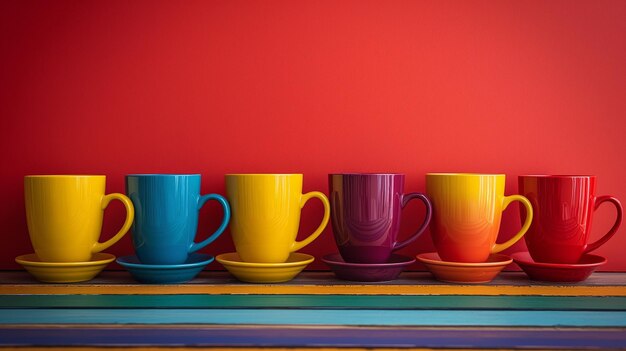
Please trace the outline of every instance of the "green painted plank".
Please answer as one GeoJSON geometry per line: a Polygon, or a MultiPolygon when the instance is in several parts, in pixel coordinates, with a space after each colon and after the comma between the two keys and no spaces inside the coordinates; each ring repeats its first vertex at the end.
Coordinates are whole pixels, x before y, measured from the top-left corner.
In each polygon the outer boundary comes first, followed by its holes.
{"type": "Polygon", "coordinates": [[[518,310],[589,310],[626,311],[626,297],[565,297],[541,296],[397,296],[306,295],[37,295],[0,295],[0,308],[204,308],[262,308],[369,309],[473,309],[518,310]]]}
{"type": "Polygon", "coordinates": [[[163,310],[147,309],[22,309],[18,311],[10,309],[1,309],[0,314],[0,324],[190,324],[240,324],[279,325],[322,325],[373,326],[516,326],[539,327],[626,327],[626,312],[606,311],[500,311],[488,310],[482,311],[466,310],[317,310],[269,309],[262,310],[254,309],[167,309],[163,310]]]}

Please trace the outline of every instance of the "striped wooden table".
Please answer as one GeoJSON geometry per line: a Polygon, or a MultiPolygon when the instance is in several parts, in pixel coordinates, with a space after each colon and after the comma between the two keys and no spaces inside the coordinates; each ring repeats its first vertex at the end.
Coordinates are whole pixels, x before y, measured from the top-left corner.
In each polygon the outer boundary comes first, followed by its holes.
{"type": "Polygon", "coordinates": [[[122,348],[140,349],[229,348],[299,348],[303,347],[355,349],[362,348],[421,349],[626,349],[626,273],[596,273],[583,284],[550,284],[530,281],[521,273],[505,273],[489,284],[459,285],[440,283],[431,279],[430,274],[417,272],[404,273],[399,280],[387,283],[361,284],[337,280],[328,272],[306,272],[290,283],[261,285],[239,283],[223,272],[204,272],[192,282],[178,285],[144,285],[134,282],[126,272],[105,272],[92,282],[72,284],[40,284],[21,271],[0,273],[0,347],[13,348],[75,349],[122,348]]]}

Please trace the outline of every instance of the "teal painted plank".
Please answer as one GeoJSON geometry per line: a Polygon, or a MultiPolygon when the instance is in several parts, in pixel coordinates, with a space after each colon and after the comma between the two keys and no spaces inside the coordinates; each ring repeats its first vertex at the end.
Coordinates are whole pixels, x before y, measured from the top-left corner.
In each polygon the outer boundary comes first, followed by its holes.
{"type": "Polygon", "coordinates": [[[603,310],[626,311],[626,297],[567,297],[545,296],[400,296],[382,296],[310,295],[40,295],[0,295],[0,308],[205,308],[301,308],[380,309],[479,309],[516,310],[603,310]]]}
{"type": "Polygon", "coordinates": [[[0,311],[0,324],[183,324],[253,324],[276,325],[314,325],[413,326],[538,326],[616,327],[626,327],[626,312],[603,311],[505,311],[487,310],[483,311],[467,310],[344,310],[240,309],[215,309],[209,310],[191,309],[22,309],[18,310],[4,309],[0,311]]]}

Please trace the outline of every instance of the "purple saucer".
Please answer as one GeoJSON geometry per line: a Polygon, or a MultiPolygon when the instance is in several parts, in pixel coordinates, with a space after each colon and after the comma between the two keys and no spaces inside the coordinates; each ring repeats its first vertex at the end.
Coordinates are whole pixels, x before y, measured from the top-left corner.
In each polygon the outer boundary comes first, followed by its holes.
{"type": "Polygon", "coordinates": [[[365,263],[353,263],[345,262],[342,257],[337,253],[325,255],[322,259],[333,271],[338,278],[345,280],[364,282],[376,282],[396,280],[405,267],[415,262],[415,258],[394,254],[389,259],[386,263],[369,264],[365,263]]]}

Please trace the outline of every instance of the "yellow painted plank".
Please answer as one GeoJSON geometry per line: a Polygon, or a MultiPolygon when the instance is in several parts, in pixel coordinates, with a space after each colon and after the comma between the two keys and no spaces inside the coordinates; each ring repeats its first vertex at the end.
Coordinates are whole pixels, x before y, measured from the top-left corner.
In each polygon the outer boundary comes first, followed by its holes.
{"type": "Polygon", "coordinates": [[[528,280],[523,273],[517,272],[504,273],[491,283],[476,285],[448,284],[433,280],[427,272],[404,272],[400,279],[392,282],[373,284],[359,283],[337,280],[330,272],[305,272],[291,282],[280,284],[250,284],[238,282],[225,272],[204,272],[196,279],[188,283],[175,285],[149,285],[137,283],[125,271],[105,272],[90,282],[71,284],[46,284],[35,281],[25,271],[0,272],[0,294],[10,295],[21,294],[145,294],[261,294],[370,295],[532,295],[555,296],[626,296],[626,273],[596,273],[585,282],[570,284],[535,282],[528,280]]]}

